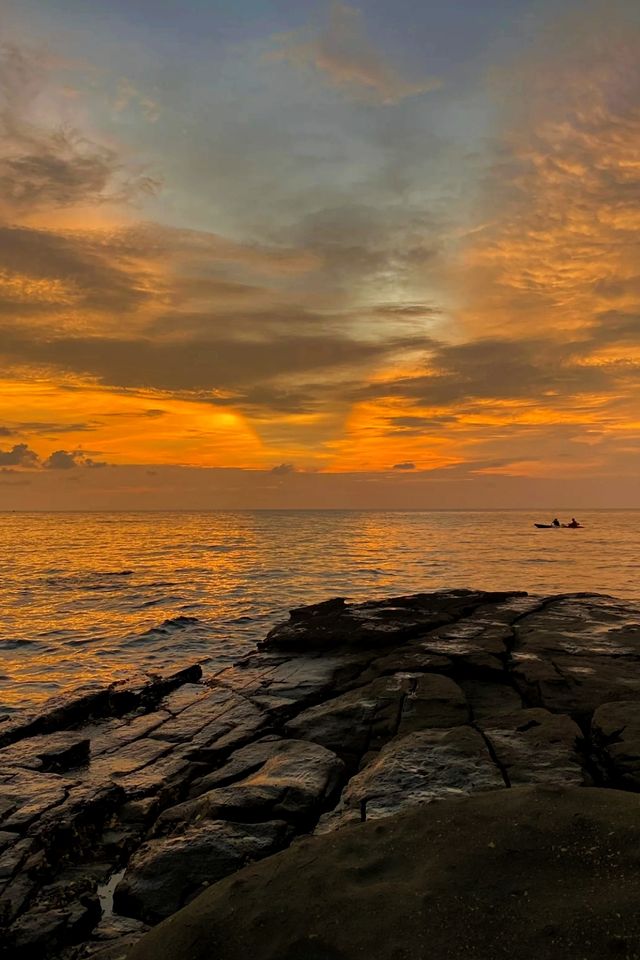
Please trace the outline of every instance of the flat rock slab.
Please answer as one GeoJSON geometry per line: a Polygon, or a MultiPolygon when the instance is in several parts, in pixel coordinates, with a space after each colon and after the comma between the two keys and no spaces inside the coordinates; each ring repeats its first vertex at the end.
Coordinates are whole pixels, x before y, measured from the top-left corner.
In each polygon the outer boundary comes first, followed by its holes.
{"type": "Polygon", "coordinates": [[[70,731],[62,731],[51,734],[36,736],[16,742],[0,750],[0,769],[4,769],[8,766],[18,766],[39,771],[63,771],[88,764],[90,755],[90,740],[84,733],[80,735],[70,731]]]}
{"type": "Polygon", "coordinates": [[[200,665],[193,665],[164,677],[141,677],[127,681],[116,682],[106,687],[67,695],[49,700],[36,712],[18,715],[0,726],[0,747],[35,735],[54,732],[85,724],[98,717],[120,716],[141,706],[149,708],[156,704],[171,691],[186,683],[196,682],[203,676],[200,665]]]}
{"type": "Polygon", "coordinates": [[[542,709],[526,709],[507,715],[499,716],[480,723],[481,729],[490,743],[501,769],[511,786],[538,783],[552,783],[580,785],[584,783],[583,760],[579,752],[582,735],[580,728],[568,716],[556,715],[542,709]]]}
{"type": "Polygon", "coordinates": [[[249,862],[261,859],[283,848],[291,838],[293,831],[285,821],[270,821],[263,823],[230,823],[223,821],[207,821],[179,836],[148,841],[136,853],[129,864],[123,879],[115,890],[114,905],[119,912],[154,924],[174,913],[202,892],[204,888],[238,870],[249,862]]]}
{"type": "Polygon", "coordinates": [[[436,674],[407,674],[402,673],[382,677],[317,706],[304,711],[286,725],[285,730],[291,736],[320,743],[352,763],[370,750],[376,750],[397,734],[428,727],[450,727],[465,723],[469,717],[469,709],[464,695],[459,687],[449,678],[436,674]]]}
{"type": "Polygon", "coordinates": [[[362,824],[327,837],[304,839],[286,851],[224,880],[142,938],[129,954],[129,960],[285,960],[519,960],[615,960],[638,957],[640,877],[640,824],[637,797],[623,792],[600,789],[523,787],[429,805],[380,822],[362,824]]]}
{"type": "Polygon", "coordinates": [[[512,656],[514,678],[528,702],[555,712],[585,716],[605,702],[640,698],[640,617],[637,606],[600,596],[578,595],[548,601],[537,611],[515,625],[516,642],[512,656]]]}
{"type": "Polygon", "coordinates": [[[319,745],[302,741],[267,738],[238,751],[217,771],[193,783],[189,800],[165,810],[157,821],[156,832],[163,833],[184,830],[188,824],[205,819],[224,819],[233,821],[282,819],[292,823],[302,824],[312,822],[339,787],[345,769],[337,756],[319,745]]]}
{"type": "Polygon", "coordinates": [[[335,810],[323,817],[318,832],[335,829],[351,822],[385,818],[413,805],[428,803],[447,797],[464,795],[506,786],[502,774],[492,759],[482,735],[468,725],[445,730],[431,730],[413,733],[393,740],[359,773],[350,780],[335,810]]]}

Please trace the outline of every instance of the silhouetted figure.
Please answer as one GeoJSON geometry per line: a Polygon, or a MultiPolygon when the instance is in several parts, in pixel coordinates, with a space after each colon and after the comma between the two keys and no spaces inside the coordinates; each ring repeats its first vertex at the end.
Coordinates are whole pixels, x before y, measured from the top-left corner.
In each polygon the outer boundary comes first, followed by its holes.
{"type": "Polygon", "coordinates": [[[574,518],[572,518],[570,523],[566,525],[568,526],[566,527],[573,528],[577,528],[581,526],[581,524],[574,518]]]}
{"type": "Polygon", "coordinates": [[[552,525],[555,527],[560,527],[561,525],[559,519],[555,518],[552,522],[552,525]]]}

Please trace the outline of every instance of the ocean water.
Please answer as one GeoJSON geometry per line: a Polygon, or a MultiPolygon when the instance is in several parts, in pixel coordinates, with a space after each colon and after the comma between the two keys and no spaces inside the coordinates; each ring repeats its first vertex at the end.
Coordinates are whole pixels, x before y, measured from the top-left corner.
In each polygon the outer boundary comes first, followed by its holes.
{"type": "Polygon", "coordinates": [[[529,511],[473,512],[248,511],[242,512],[104,513],[0,513],[0,714],[18,710],[72,688],[98,685],[140,671],[161,672],[197,661],[209,667],[238,658],[295,606],[338,596],[360,599],[462,586],[492,589],[520,589],[538,593],[592,591],[640,601],[640,511],[596,511],[579,514],[584,530],[535,530],[533,522],[549,519],[529,511]]]}

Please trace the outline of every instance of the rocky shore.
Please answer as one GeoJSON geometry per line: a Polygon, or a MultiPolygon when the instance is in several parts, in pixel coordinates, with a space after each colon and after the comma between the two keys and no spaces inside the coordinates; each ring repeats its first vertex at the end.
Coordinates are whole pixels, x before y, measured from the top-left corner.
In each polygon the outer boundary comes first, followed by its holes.
{"type": "Polygon", "coordinates": [[[619,956],[640,958],[640,929],[635,919],[640,845],[640,654],[640,608],[600,595],[536,596],[456,590],[354,604],[339,599],[291,611],[290,620],[271,631],[256,651],[233,666],[205,676],[197,665],[165,678],[143,678],[56,702],[31,715],[0,720],[0,941],[4,958],[38,960],[229,958],[320,960],[361,957],[619,956]],[[501,952],[508,925],[531,928],[526,948],[501,952]],[[600,886],[601,908],[579,919],[600,886]],[[492,926],[491,912],[501,905],[501,921],[492,926]],[[563,896],[548,896],[560,882],[563,896]]]}

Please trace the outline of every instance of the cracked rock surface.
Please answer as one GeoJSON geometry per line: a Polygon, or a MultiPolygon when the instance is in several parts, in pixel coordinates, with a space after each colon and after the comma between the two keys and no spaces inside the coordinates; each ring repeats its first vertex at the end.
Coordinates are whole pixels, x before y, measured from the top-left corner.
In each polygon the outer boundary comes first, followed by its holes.
{"type": "MultiPolygon", "coordinates": [[[[456,809],[477,809],[482,820],[493,810],[548,810],[536,791],[555,790],[568,811],[574,795],[599,797],[603,786],[611,797],[640,788],[640,610],[634,605],[596,595],[533,597],[524,594],[455,590],[350,604],[340,598],[292,611],[290,620],[271,631],[254,654],[204,677],[199,665],[162,678],[146,677],[51,703],[35,713],[0,720],[0,955],[7,960],[70,960],[161,957],[174,959],[191,954],[170,952],[171,936],[160,941],[144,931],[165,918],[179,931],[183,912],[196,910],[202,891],[230,910],[247,873],[296,857],[305,844],[320,852],[365,829],[365,838],[419,813],[432,825],[438,809],[456,825],[456,809]]],[[[216,915],[207,955],[300,958],[299,944],[289,943],[276,955],[256,941],[242,954],[213,946],[222,915],[216,915]]],[[[335,939],[304,959],[350,957],[335,939]]],[[[393,868],[384,857],[370,864],[372,878],[393,868]]],[[[333,885],[333,878],[317,876],[318,892],[333,885]]],[[[365,877],[373,848],[358,859],[365,877]]],[[[264,911],[280,909],[271,891],[264,911]]],[[[484,864],[478,859],[476,875],[484,877],[484,864]]],[[[415,945],[411,957],[427,956],[415,945]]],[[[605,815],[598,805],[594,824],[605,815]]]]}

